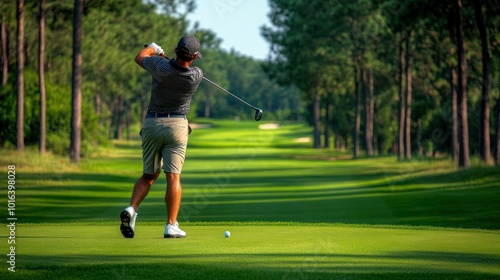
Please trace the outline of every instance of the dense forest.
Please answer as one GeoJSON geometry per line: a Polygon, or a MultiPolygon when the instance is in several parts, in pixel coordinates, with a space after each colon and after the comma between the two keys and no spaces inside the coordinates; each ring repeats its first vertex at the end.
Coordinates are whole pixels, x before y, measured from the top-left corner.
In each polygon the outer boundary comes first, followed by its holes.
{"type": "Polygon", "coordinates": [[[400,160],[409,160],[414,155],[430,156],[449,155],[462,167],[470,166],[470,155],[478,155],[483,163],[499,162],[500,128],[499,70],[500,64],[500,0],[337,0],[333,1],[311,0],[270,0],[272,25],[263,28],[262,33],[271,44],[271,57],[265,68],[270,77],[284,85],[294,85],[300,89],[310,113],[308,119],[314,130],[314,147],[329,146],[332,132],[335,147],[350,147],[354,156],[382,154],[389,152],[397,154],[400,160]]]}
{"type": "MultiPolygon", "coordinates": [[[[130,136],[130,127],[143,119],[148,99],[150,77],[135,64],[133,59],[144,43],[156,41],[171,57],[178,38],[184,34],[193,34],[201,39],[203,58],[195,63],[204,70],[205,76],[265,111],[264,121],[304,121],[313,127],[313,147],[351,150],[354,157],[394,154],[401,160],[411,160],[412,156],[448,156],[461,167],[469,167],[471,156],[476,156],[485,164],[500,163],[500,2],[496,0],[327,0],[269,0],[271,26],[262,26],[261,33],[270,44],[270,55],[267,61],[257,61],[233,51],[227,52],[220,48],[221,39],[212,31],[196,25],[190,30],[186,16],[197,7],[194,0],[151,0],[147,1],[93,0],[18,0],[1,2],[1,28],[2,86],[0,92],[0,146],[22,149],[25,145],[39,145],[42,153],[46,148],[56,153],[71,154],[74,140],[79,138],[77,116],[81,114],[81,150],[76,154],[84,154],[93,146],[130,136]],[[74,111],[80,95],[80,114],[74,111]]],[[[193,101],[190,117],[252,119],[247,108],[203,82],[193,101]]]]}
{"type": "MultiPolygon", "coordinates": [[[[195,9],[195,2],[183,0],[154,0],[149,1],[95,0],[78,1],[56,0],[27,0],[21,1],[1,0],[1,33],[2,83],[0,93],[0,146],[7,147],[41,146],[40,149],[66,155],[70,149],[72,134],[72,108],[74,39],[75,3],[82,2],[81,32],[81,155],[87,154],[93,147],[107,142],[111,139],[127,139],[131,134],[131,125],[140,123],[147,109],[151,79],[147,72],[136,65],[134,59],[145,43],[155,42],[162,46],[168,57],[175,57],[174,49],[180,37],[186,34],[195,34],[202,43],[203,60],[196,60],[195,65],[203,69],[205,76],[265,111],[267,120],[286,120],[295,121],[301,118],[297,113],[301,108],[299,90],[290,86],[282,86],[268,78],[262,67],[262,62],[240,54],[236,50],[228,51],[220,49],[221,39],[212,32],[196,25],[190,30],[186,16],[195,9]],[[45,136],[44,144],[40,145],[43,129],[45,136]],[[18,93],[21,89],[23,93],[21,100],[18,93]],[[45,112],[42,119],[42,106],[45,112]],[[19,73],[23,74],[20,82],[19,73]]],[[[253,119],[253,113],[226,94],[206,83],[202,83],[192,102],[190,117],[253,119]]]]}

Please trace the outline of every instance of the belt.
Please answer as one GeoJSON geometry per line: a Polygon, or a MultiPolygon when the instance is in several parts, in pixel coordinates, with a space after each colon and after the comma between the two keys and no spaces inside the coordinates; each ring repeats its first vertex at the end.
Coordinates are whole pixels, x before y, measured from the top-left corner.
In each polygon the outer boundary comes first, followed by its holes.
{"type": "Polygon", "coordinates": [[[182,114],[162,114],[148,113],[146,116],[146,118],[182,118],[186,119],[186,115],[182,114]]]}

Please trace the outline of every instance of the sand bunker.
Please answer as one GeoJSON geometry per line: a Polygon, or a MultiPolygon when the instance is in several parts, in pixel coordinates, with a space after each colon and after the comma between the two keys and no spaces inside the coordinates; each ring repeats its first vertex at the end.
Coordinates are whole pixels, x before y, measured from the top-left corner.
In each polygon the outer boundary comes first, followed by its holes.
{"type": "Polygon", "coordinates": [[[263,124],[259,125],[259,129],[277,129],[279,128],[279,124],[275,123],[265,123],[267,124],[263,124]]]}

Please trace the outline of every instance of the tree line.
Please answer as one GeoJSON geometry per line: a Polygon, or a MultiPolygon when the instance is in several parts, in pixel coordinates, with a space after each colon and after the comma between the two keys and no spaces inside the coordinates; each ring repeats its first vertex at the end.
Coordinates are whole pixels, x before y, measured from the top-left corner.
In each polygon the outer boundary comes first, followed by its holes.
{"type": "Polygon", "coordinates": [[[283,85],[293,85],[300,89],[309,109],[308,121],[314,128],[314,147],[329,147],[333,135],[333,145],[338,148],[347,147],[352,150],[354,158],[360,156],[362,150],[369,156],[391,152],[397,154],[400,160],[410,160],[413,155],[449,155],[461,167],[470,167],[470,155],[477,155],[485,164],[500,163],[500,59],[500,2],[493,0],[401,0],[271,0],[270,26],[263,26],[262,34],[271,44],[271,57],[264,67],[269,77],[283,85]]]}
{"type": "MultiPolygon", "coordinates": [[[[48,151],[70,156],[73,162],[77,162],[95,147],[106,143],[111,139],[122,139],[131,137],[131,127],[141,122],[145,115],[149,100],[150,76],[134,63],[134,57],[145,43],[155,42],[161,45],[169,57],[173,57],[178,39],[185,34],[193,34],[201,40],[204,59],[195,61],[195,65],[203,69],[205,76],[246,100],[263,108],[267,119],[296,120],[301,105],[299,91],[293,87],[284,87],[269,79],[260,66],[264,63],[245,56],[233,50],[227,51],[220,49],[221,39],[211,30],[201,28],[196,24],[191,28],[186,16],[196,8],[194,0],[133,0],[129,1],[115,0],[19,0],[15,1],[1,0],[0,10],[2,85],[0,91],[0,145],[4,147],[15,147],[21,151],[26,146],[38,145],[41,153],[48,151]]],[[[212,86],[202,83],[193,99],[190,117],[252,119],[252,115],[247,108],[240,106],[226,94],[220,93],[212,86]]]]}

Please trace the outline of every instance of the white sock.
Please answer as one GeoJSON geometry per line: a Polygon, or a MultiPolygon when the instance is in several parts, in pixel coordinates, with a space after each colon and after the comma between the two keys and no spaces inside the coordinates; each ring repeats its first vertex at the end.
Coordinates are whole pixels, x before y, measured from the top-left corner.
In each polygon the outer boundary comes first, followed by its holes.
{"type": "Polygon", "coordinates": [[[136,213],[135,208],[134,210],[133,206],[129,206],[124,210],[130,211],[128,212],[136,213]]]}

